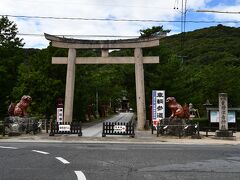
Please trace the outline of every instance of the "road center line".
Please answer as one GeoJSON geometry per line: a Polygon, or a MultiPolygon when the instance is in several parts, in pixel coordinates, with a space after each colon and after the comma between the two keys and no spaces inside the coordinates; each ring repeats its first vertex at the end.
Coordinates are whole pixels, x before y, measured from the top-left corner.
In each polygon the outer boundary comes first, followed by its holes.
{"type": "Polygon", "coordinates": [[[74,171],[77,176],[78,180],[86,180],[86,178],[82,171],[74,171]]]}
{"type": "Polygon", "coordinates": [[[42,154],[46,154],[44,155],[50,154],[50,153],[42,151],[34,150],[31,151],[36,152],[42,154]]]}
{"type": "Polygon", "coordinates": [[[70,162],[69,162],[63,158],[61,157],[56,157],[56,159],[57,159],[63,163],[64,164],[70,164],[70,162]]]}
{"type": "Polygon", "coordinates": [[[12,147],[0,146],[0,148],[5,149],[19,149],[16,147],[12,147]]]}

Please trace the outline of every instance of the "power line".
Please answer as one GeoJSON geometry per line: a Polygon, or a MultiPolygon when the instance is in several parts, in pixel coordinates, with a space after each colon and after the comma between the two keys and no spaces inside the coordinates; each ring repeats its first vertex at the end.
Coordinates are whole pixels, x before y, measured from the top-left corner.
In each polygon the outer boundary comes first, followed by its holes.
{"type": "Polygon", "coordinates": [[[194,12],[203,12],[214,13],[218,13],[231,14],[240,14],[240,12],[226,11],[210,10],[197,10],[194,12]]]}
{"type": "MultiPolygon", "coordinates": [[[[72,20],[89,21],[107,21],[124,22],[147,22],[164,23],[181,23],[184,21],[180,20],[163,20],[145,19],[120,19],[102,18],[90,18],[72,17],[62,17],[44,16],[33,16],[15,15],[0,15],[1,16],[5,16],[17,18],[37,19],[45,19],[62,20],[72,20]]],[[[208,20],[187,20],[184,22],[191,23],[240,23],[240,21],[236,20],[218,21],[212,20],[206,21],[208,20]]]]}

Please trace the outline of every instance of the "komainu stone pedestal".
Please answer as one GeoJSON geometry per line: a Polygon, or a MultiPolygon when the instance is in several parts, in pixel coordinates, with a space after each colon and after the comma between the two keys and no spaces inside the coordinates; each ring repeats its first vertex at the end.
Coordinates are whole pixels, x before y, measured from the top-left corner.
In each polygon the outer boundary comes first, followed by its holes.
{"type": "Polygon", "coordinates": [[[218,139],[229,140],[236,140],[236,138],[237,137],[233,136],[233,132],[232,131],[224,130],[218,130],[215,132],[215,136],[214,139],[218,139]]]}
{"type": "Polygon", "coordinates": [[[224,130],[217,130],[216,132],[216,136],[219,137],[233,137],[233,132],[232,131],[224,130]]]}

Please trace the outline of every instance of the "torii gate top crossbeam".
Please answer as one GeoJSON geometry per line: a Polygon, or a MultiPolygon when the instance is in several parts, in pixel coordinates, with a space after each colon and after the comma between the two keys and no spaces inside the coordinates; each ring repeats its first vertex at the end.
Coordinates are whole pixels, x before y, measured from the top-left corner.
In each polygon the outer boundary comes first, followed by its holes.
{"type": "Polygon", "coordinates": [[[52,42],[52,46],[62,48],[66,48],[85,49],[115,49],[134,48],[144,48],[158,46],[159,44],[159,39],[165,36],[160,37],[142,38],[129,39],[111,40],[85,40],[79,39],[63,38],[56,36],[44,33],[46,39],[52,42]]]}

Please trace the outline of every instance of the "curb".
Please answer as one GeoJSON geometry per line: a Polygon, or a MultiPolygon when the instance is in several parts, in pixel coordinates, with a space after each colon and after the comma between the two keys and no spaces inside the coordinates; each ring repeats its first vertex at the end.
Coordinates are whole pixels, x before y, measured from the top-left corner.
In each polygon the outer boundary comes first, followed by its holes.
{"type": "Polygon", "coordinates": [[[0,138],[0,142],[9,143],[19,142],[38,143],[73,143],[77,144],[90,143],[94,143],[98,144],[102,143],[113,144],[171,144],[188,145],[186,144],[193,145],[240,145],[240,133],[232,139],[216,139],[214,136],[210,137],[206,137],[201,135],[202,139],[193,139],[189,137],[184,137],[180,138],[173,136],[163,136],[157,137],[149,131],[137,131],[135,138],[127,136],[119,136],[115,135],[104,137],[80,137],[73,135],[56,135],[53,137],[49,137],[48,134],[31,135],[27,135],[11,137],[0,138]]]}

